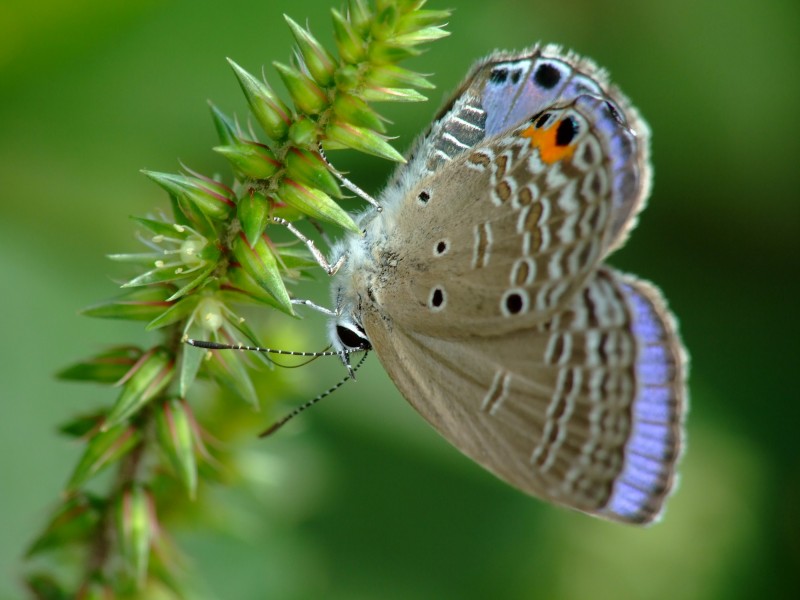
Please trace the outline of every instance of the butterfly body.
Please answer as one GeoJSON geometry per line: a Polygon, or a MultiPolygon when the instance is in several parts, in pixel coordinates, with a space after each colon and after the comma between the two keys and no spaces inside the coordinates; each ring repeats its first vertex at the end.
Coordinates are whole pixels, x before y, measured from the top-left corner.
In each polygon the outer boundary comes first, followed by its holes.
{"type": "Polygon", "coordinates": [[[685,395],[683,351],[671,316],[656,289],[602,265],[603,258],[624,240],[649,190],[648,130],[628,102],[593,65],[551,47],[535,48],[518,55],[498,54],[478,63],[378,199],[383,211],[367,210],[359,219],[364,235],[345,238],[333,251],[333,260],[346,257],[332,284],[336,317],[331,320],[331,337],[337,348],[371,346],[406,399],[451,443],[504,480],[530,494],[612,520],[640,523],[656,519],[671,487],[681,443],[685,395]]]}

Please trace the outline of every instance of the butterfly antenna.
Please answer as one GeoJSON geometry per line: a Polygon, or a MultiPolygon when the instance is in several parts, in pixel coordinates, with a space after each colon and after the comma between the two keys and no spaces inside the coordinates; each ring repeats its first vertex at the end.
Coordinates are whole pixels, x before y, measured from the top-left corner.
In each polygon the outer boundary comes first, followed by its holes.
{"type": "Polygon", "coordinates": [[[346,349],[335,351],[303,352],[274,349],[264,347],[243,345],[244,344],[230,344],[186,338],[185,343],[195,347],[212,350],[231,350],[252,351],[271,354],[294,356],[312,357],[315,358],[325,356],[337,356],[341,357],[343,353],[346,354],[363,351],[362,349],[346,349]]]}
{"type": "Polygon", "coordinates": [[[353,375],[363,364],[369,352],[364,350],[364,354],[359,361],[353,368],[353,373],[346,376],[338,383],[321,394],[301,405],[273,424],[259,435],[260,439],[273,434],[289,421],[298,415],[338,389],[349,380],[354,379],[353,375]]]}

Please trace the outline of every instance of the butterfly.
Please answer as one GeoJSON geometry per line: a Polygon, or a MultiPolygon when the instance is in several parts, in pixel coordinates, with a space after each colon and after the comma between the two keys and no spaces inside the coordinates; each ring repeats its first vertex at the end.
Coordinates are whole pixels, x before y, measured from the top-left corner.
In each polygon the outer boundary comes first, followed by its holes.
{"type": "Polygon", "coordinates": [[[686,404],[686,356],[673,318],[660,292],[650,284],[605,265],[605,258],[625,241],[650,191],[649,129],[630,102],[592,62],[552,46],[536,46],[519,54],[496,53],[477,63],[376,199],[383,210],[370,208],[356,219],[364,235],[348,235],[333,248],[331,262],[342,265],[332,279],[334,313],[329,322],[330,339],[338,352],[372,348],[402,395],[446,439],[467,456],[519,490],[551,502],[614,521],[641,524],[658,519],[675,480],[677,462],[683,445],[686,404]]]}

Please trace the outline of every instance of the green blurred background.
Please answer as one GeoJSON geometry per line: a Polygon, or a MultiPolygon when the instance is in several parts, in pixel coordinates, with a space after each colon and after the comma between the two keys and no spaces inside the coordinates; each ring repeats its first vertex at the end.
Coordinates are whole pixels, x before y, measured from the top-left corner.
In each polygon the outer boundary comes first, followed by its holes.
{"type": "MultiPolygon", "coordinates": [[[[450,36],[410,66],[436,75],[430,103],[387,107],[402,149],[424,128],[445,93],[460,81],[471,62],[495,48],[520,48],[539,40],[557,42],[596,59],[636,103],[653,128],[655,189],[637,230],[611,263],[657,282],[671,302],[692,358],[689,443],[679,488],[662,523],[645,531],[609,524],[534,501],[498,482],[448,446],[410,409],[374,359],[359,373],[359,378],[271,440],[254,443],[247,456],[263,485],[246,499],[221,491],[219,521],[232,526],[229,533],[183,529],[177,536],[191,558],[204,597],[230,600],[266,598],[400,599],[565,598],[800,598],[800,404],[797,339],[800,127],[800,4],[795,0],[550,1],[432,2],[431,8],[455,7],[450,36]]],[[[52,374],[59,368],[109,343],[148,340],[138,325],[82,318],[77,309],[114,294],[120,271],[104,254],[138,249],[128,216],[167,206],[165,194],[137,172],[142,168],[176,172],[179,160],[202,172],[229,172],[210,148],[217,143],[205,100],[212,98],[224,111],[245,115],[244,99],[224,58],[229,55],[251,71],[289,57],[291,38],[280,14],[286,12],[327,40],[331,39],[327,1],[146,1],[73,0],[69,2],[4,0],[0,5],[0,258],[2,340],[0,426],[0,598],[21,598],[19,553],[42,525],[81,449],[54,432],[62,420],[112,398],[106,390],[54,381],[52,374]]],[[[280,394],[278,412],[307,399],[343,376],[340,365],[319,361],[287,375],[293,392],[280,394]]],[[[323,319],[313,315],[301,322],[269,317],[282,347],[314,349],[324,345],[323,319]]],[[[378,191],[391,166],[362,156],[337,152],[332,159],[366,190],[378,191]]],[[[306,293],[326,304],[324,280],[306,293]]]]}

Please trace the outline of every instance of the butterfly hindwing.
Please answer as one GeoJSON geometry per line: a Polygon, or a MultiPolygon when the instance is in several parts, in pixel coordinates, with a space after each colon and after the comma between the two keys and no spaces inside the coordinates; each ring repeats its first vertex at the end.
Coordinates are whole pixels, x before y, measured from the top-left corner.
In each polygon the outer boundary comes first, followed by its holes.
{"type": "Polygon", "coordinates": [[[394,328],[375,311],[366,312],[364,324],[380,360],[406,399],[446,438],[460,450],[515,487],[554,502],[614,520],[645,523],[656,517],[671,487],[681,443],[681,424],[684,407],[684,358],[674,325],[659,293],[650,286],[608,269],[599,269],[558,315],[544,323],[497,337],[448,340],[394,328]]]}

